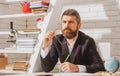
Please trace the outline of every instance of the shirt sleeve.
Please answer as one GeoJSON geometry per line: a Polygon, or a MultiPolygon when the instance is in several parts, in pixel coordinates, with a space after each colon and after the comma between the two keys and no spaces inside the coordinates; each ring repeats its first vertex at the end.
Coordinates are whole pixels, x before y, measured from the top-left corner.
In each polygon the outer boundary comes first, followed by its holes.
{"type": "Polygon", "coordinates": [[[87,71],[85,66],[83,65],[78,65],[79,71],[80,72],[86,73],[85,72],[87,71]]]}
{"type": "Polygon", "coordinates": [[[40,53],[42,58],[45,58],[49,52],[49,50],[50,46],[49,46],[43,50],[41,47],[41,52],[40,53]]]}

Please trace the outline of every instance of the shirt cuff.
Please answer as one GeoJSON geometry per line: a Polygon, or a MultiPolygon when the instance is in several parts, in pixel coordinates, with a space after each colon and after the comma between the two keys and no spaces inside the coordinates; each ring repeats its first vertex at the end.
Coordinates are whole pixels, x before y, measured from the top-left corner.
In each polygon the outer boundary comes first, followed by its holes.
{"type": "Polygon", "coordinates": [[[86,66],[82,65],[78,65],[79,71],[80,72],[86,72],[87,70],[86,71],[86,66]]]}
{"type": "Polygon", "coordinates": [[[40,53],[42,58],[45,58],[49,52],[49,50],[50,46],[49,46],[43,50],[41,47],[41,52],[40,53]]]}

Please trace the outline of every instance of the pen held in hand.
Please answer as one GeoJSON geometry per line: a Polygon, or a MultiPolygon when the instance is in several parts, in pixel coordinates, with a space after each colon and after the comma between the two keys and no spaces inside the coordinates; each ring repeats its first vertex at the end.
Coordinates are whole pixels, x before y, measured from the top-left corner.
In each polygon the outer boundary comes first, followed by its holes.
{"type": "Polygon", "coordinates": [[[64,62],[66,62],[70,56],[70,54],[68,54],[64,62]]]}

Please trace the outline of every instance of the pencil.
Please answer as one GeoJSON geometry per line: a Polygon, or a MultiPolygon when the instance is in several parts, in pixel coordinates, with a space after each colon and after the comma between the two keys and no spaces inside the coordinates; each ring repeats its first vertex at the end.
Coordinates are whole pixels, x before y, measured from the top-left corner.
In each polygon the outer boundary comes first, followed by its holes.
{"type": "Polygon", "coordinates": [[[64,62],[66,62],[70,56],[70,54],[68,54],[64,62]]]}
{"type": "MultiPolygon", "coordinates": [[[[70,56],[70,54],[68,54],[64,62],[66,62],[70,56]]],[[[62,72],[60,68],[59,71],[60,72],[62,72]]]]}

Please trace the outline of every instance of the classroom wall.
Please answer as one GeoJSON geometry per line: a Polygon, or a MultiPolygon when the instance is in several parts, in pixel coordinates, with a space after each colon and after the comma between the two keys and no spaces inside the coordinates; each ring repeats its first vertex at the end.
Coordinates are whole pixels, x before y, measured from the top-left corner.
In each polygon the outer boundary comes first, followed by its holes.
{"type": "Polygon", "coordinates": [[[63,8],[63,12],[65,9],[72,8],[73,8],[77,10],[80,14],[82,22],[82,25],[80,30],[84,32],[95,39],[97,47],[98,47],[98,51],[99,51],[103,59],[106,59],[111,56],[120,56],[120,51],[119,53],[120,47],[120,0],[70,0],[68,3],[67,1],[64,3],[65,7],[63,8]]]}
{"type": "MultiPolygon", "coordinates": [[[[65,9],[72,8],[76,9],[80,14],[81,15],[82,25],[80,30],[84,32],[95,39],[98,49],[104,61],[104,59],[106,59],[111,56],[120,56],[120,51],[119,53],[120,47],[120,0],[64,0],[64,7],[62,11],[62,13],[65,9]]],[[[0,31],[3,30],[9,30],[9,22],[12,20],[6,19],[7,20],[0,19],[0,31]]],[[[26,24],[25,20],[23,19],[16,19],[18,20],[14,20],[14,24],[16,29],[24,28],[26,24]]],[[[7,35],[2,35],[4,36],[0,36],[0,49],[2,49],[6,47],[9,47],[11,43],[6,43],[7,35]]],[[[12,6],[4,5],[3,7],[5,7],[5,6],[10,8],[11,9],[6,11],[11,11],[9,12],[13,13],[17,13],[21,11],[22,10],[18,9],[19,7],[15,9],[12,9],[16,7],[12,6]],[[12,10],[16,11],[14,12],[10,10],[12,10]]],[[[18,59],[17,55],[14,57],[13,57],[10,55],[9,55],[11,59],[10,62],[11,62],[18,59]]],[[[29,20],[28,25],[30,25],[29,27],[34,27],[35,23],[34,21],[32,24],[32,26],[31,23],[33,20],[29,20]]],[[[0,4],[0,14],[4,14],[1,12],[6,10],[2,10],[2,5],[0,4]]],[[[24,57],[23,55],[21,59],[25,59],[29,57],[30,56],[26,55],[24,57]]],[[[18,56],[21,57],[21,56],[22,55],[18,56]]]]}

